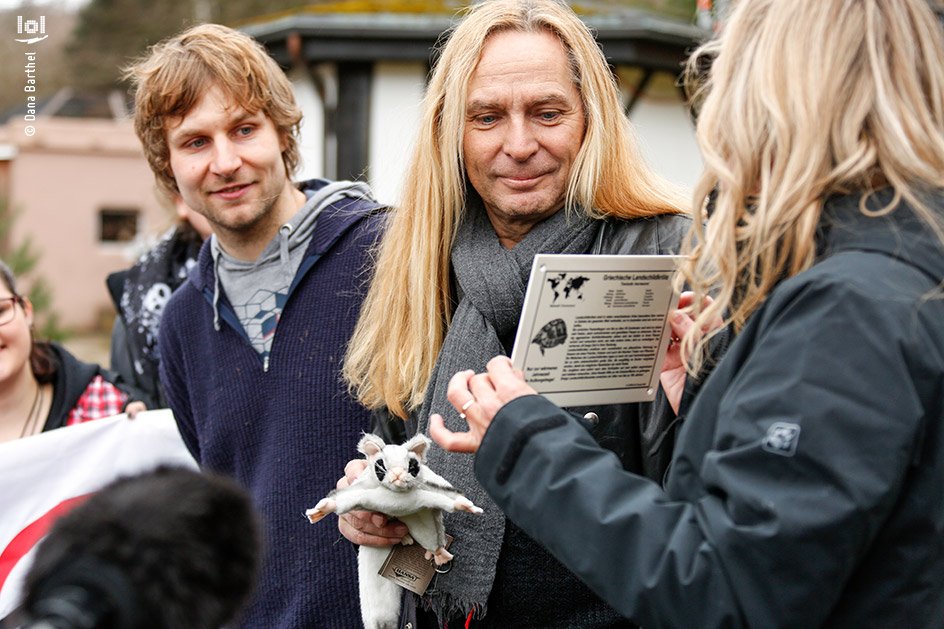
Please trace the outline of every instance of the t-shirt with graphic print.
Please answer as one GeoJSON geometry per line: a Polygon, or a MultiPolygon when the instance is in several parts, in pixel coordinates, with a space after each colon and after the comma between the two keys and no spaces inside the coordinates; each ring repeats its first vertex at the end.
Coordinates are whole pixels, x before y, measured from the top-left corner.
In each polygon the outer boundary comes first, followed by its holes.
{"type": "Polygon", "coordinates": [[[215,263],[218,288],[222,287],[253,347],[267,363],[278,322],[287,301],[291,285],[309,247],[318,216],[323,208],[345,197],[372,199],[369,188],[365,184],[342,181],[330,183],[317,190],[305,190],[307,201],[290,220],[281,226],[278,233],[255,261],[246,261],[235,258],[222,250],[215,236],[211,236],[211,249],[215,263]]]}
{"type": "Polygon", "coordinates": [[[244,261],[229,255],[214,242],[217,275],[235,313],[254,348],[265,359],[269,355],[278,321],[287,300],[290,286],[309,246],[317,216],[311,197],[299,211],[284,225],[255,261],[244,261]]]}

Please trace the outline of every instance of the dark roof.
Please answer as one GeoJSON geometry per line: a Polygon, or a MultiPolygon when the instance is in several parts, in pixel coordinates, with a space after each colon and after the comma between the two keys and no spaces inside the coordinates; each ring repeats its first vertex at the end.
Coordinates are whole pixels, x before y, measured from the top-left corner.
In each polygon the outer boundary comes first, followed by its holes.
{"type": "MultiPolygon", "coordinates": [[[[35,105],[36,114],[45,116],[114,119],[128,116],[133,109],[133,98],[124,90],[93,90],[83,91],[70,88],[62,88],[53,94],[38,99],[35,105]]],[[[23,116],[27,112],[26,105],[20,105],[0,113],[0,124],[8,122],[11,118],[23,116]]]]}
{"type": "MultiPolygon", "coordinates": [[[[286,68],[292,64],[289,42],[294,38],[301,57],[309,62],[341,61],[368,62],[383,60],[433,61],[436,43],[459,19],[459,12],[465,4],[444,0],[425,2],[414,0],[344,0],[313,5],[291,12],[284,12],[245,23],[240,28],[265,44],[275,59],[286,68]]],[[[663,16],[638,8],[627,7],[625,2],[609,2],[605,0],[586,0],[574,8],[595,32],[597,39],[610,63],[635,65],[676,73],[690,49],[709,34],[687,21],[663,16]]]]}

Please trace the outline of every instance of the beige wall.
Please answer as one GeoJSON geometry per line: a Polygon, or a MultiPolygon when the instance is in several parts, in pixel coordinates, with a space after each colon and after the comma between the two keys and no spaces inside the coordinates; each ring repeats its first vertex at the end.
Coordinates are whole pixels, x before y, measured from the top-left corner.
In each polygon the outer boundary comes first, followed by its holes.
{"type": "Polygon", "coordinates": [[[7,125],[5,137],[0,140],[17,148],[10,164],[10,196],[12,207],[22,210],[14,224],[12,245],[30,236],[40,257],[37,270],[51,284],[55,309],[59,314],[61,323],[78,331],[89,331],[102,326],[113,311],[105,285],[105,278],[109,273],[131,266],[137,246],[99,242],[99,211],[103,208],[137,208],[140,212],[139,233],[158,233],[171,224],[171,217],[156,200],[153,178],[129,121],[38,117],[34,123],[35,135],[27,136],[24,129],[26,123],[15,119],[7,125]]]}

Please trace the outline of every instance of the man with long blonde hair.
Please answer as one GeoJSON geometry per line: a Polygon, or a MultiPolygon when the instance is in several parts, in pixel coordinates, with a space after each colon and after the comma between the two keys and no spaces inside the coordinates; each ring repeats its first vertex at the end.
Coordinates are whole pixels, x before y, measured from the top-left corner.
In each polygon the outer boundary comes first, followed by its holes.
{"type": "MultiPolygon", "coordinates": [[[[463,369],[481,369],[493,354],[510,352],[533,256],[537,253],[675,253],[690,220],[683,214],[687,204],[643,163],[621,106],[616,82],[587,26],[564,3],[553,0],[493,0],[475,5],[447,39],[424,98],[420,128],[401,197],[378,254],[375,275],[348,350],[344,373],[361,402],[388,418],[388,427],[425,431],[430,412],[448,413],[446,422],[461,422],[446,400],[446,385],[451,374],[463,369]]],[[[624,622],[516,527],[494,505],[486,504],[483,518],[446,518],[457,560],[449,573],[438,575],[426,596],[439,620],[453,626],[471,616],[493,626],[558,626],[610,627],[624,622]]],[[[657,405],[615,405],[576,409],[596,437],[615,451],[628,469],[661,478],[673,439],[663,439],[663,450],[652,446],[667,428],[670,414],[657,405]]],[[[488,499],[474,480],[469,459],[431,451],[429,465],[475,499],[488,499]]],[[[340,530],[357,543],[396,543],[404,531],[395,524],[378,529],[367,517],[343,516],[340,530]]]]}
{"type": "Polygon", "coordinates": [[[241,626],[255,628],[333,627],[347,629],[358,624],[355,555],[326,530],[307,526],[300,514],[309,496],[327,492],[348,448],[369,426],[369,415],[345,392],[338,366],[362,297],[358,275],[368,264],[367,253],[381,227],[369,189],[363,184],[319,179],[294,184],[290,178],[299,161],[296,135],[301,116],[288,78],[264,49],[247,35],[219,25],[199,25],[156,45],[127,71],[135,86],[135,127],[158,183],[208,220],[213,229],[188,277],[167,302],[159,327],[160,379],[184,441],[200,466],[233,477],[250,490],[264,522],[266,554],[255,595],[241,619],[241,626]]]}
{"type": "MultiPolygon", "coordinates": [[[[685,339],[670,350],[663,376],[685,368],[684,351],[704,347],[702,330],[721,314],[738,334],[689,405],[664,484],[624,471],[545,397],[537,396],[503,356],[491,360],[485,374],[458,373],[451,384],[451,400],[477,400],[468,410],[470,432],[453,435],[434,418],[431,431],[439,443],[453,451],[476,452],[475,474],[498,504],[622,614],[646,627],[944,627],[944,144],[944,32],[926,0],[740,0],[720,35],[702,51],[713,59],[697,130],[707,164],[695,200],[715,199],[706,230],[696,222],[692,254],[681,267],[694,290],[693,304],[715,289],[715,302],[672,317],[673,333],[685,339]]],[[[681,402],[681,378],[662,378],[673,406],[681,402]]]]}

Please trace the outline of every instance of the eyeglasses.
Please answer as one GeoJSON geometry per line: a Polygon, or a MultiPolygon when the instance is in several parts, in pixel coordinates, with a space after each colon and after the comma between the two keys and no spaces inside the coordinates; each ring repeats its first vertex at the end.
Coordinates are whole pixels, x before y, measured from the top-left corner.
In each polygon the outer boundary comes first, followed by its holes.
{"type": "Polygon", "coordinates": [[[22,298],[18,296],[9,297],[0,299],[0,327],[9,323],[15,318],[17,304],[22,304],[22,298]]]}

